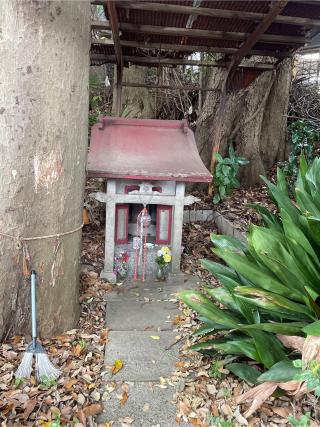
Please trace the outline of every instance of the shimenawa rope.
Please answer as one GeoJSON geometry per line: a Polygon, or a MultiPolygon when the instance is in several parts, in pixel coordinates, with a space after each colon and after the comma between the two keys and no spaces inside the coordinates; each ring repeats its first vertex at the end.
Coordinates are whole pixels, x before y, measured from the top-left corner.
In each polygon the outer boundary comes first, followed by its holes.
{"type": "Polygon", "coordinates": [[[83,228],[83,224],[81,224],[81,225],[74,229],[66,232],[59,233],[41,236],[27,237],[17,237],[6,233],[0,232],[0,236],[8,238],[15,240],[19,242],[23,242],[37,240],[48,239],[55,238],[59,238],[67,235],[72,234],[82,229],[83,228]]]}
{"type": "MultiPolygon", "coordinates": [[[[22,249],[23,253],[23,260],[22,273],[25,278],[29,277],[31,272],[31,258],[27,244],[27,242],[32,241],[48,239],[54,238],[59,239],[64,236],[72,234],[82,229],[84,224],[81,225],[71,230],[65,232],[52,234],[48,235],[29,237],[18,237],[11,235],[7,233],[0,232],[0,237],[10,238],[11,239],[17,241],[17,248],[22,249]]],[[[55,265],[56,257],[59,246],[59,244],[54,252],[54,259],[51,270],[52,271],[55,265]]]]}

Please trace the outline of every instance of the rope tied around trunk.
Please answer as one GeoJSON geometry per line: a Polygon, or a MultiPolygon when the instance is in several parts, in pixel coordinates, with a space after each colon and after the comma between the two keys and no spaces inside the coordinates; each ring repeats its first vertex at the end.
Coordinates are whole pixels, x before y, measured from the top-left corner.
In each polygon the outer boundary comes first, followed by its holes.
{"type": "Polygon", "coordinates": [[[61,242],[61,238],[68,235],[73,234],[82,229],[84,224],[82,223],[81,225],[71,230],[64,232],[46,235],[40,236],[26,237],[20,236],[22,237],[17,237],[7,233],[0,232],[0,237],[2,237],[14,240],[17,242],[17,249],[22,249],[23,255],[23,263],[22,268],[23,276],[26,278],[30,276],[31,268],[31,258],[27,242],[40,240],[51,239],[57,239],[58,243],[54,252],[54,259],[51,271],[53,271],[55,264],[56,260],[56,256],[61,242]]]}
{"type": "Polygon", "coordinates": [[[20,243],[30,241],[48,239],[55,238],[59,238],[68,235],[72,234],[82,229],[84,224],[79,225],[81,226],[76,227],[76,228],[65,232],[47,235],[30,237],[17,237],[6,233],[0,232],[0,236],[8,238],[15,240],[20,243]]]}

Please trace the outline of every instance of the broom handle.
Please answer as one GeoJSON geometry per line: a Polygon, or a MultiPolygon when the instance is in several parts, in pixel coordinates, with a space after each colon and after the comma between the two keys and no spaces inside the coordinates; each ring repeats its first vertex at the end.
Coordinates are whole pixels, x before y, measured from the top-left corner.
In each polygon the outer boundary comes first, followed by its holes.
{"type": "Polygon", "coordinates": [[[32,270],[31,275],[31,305],[32,325],[32,343],[34,349],[36,347],[37,333],[36,311],[36,274],[34,270],[32,270]]]}

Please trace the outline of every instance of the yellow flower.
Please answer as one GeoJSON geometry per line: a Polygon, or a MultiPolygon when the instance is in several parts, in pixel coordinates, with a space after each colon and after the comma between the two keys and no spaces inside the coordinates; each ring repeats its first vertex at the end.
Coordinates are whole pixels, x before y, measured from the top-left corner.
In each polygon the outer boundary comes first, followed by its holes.
{"type": "Polygon", "coordinates": [[[169,247],[165,246],[164,245],[161,249],[163,252],[167,254],[171,252],[170,251],[169,247]]]}
{"type": "Polygon", "coordinates": [[[170,255],[166,253],[163,255],[163,258],[166,263],[170,263],[171,261],[171,255],[170,255]]]}

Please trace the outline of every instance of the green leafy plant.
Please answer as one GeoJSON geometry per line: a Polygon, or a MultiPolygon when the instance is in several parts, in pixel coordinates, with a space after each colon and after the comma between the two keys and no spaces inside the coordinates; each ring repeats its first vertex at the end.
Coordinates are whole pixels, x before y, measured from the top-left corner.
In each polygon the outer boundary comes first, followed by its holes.
{"type": "Polygon", "coordinates": [[[59,412],[57,411],[53,413],[54,417],[54,421],[53,419],[50,423],[50,427],[60,427],[61,425],[61,416],[59,412]]]}
{"type": "Polygon", "coordinates": [[[88,115],[89,123],[89,128],[93,125],[98,122],[99,117],[104,111],[104,102],[105,102],[103,94],[105,91],[104,83],[99,77],[95,75],[91,75],[89,79],[89,117],[88,115]]]}
{"type": "Polygon", "coordinates": [[[233,425],[232,421],[227,421],[220,417],[212,416],[211,416],[208,421],[209,426],[216,427],[233,427],[233,425]]]}
{"type": "Polygon", "coordinates": [[[210,377],[217,379],[221,379],[223,376],[223,364],[224,364],[222,360],[213,360],[211,363],[211,364],[209,372],[210,377]]]}
{"type": "Polygon", "coordinates": [[[292,122],[289,126],[288,130],[290,134],[290,138],[289,141],[292,147],[292,149],[289,155],[288,161],[284,163],[284,170],[286,174],[296,179],[299,167],[299,158],[303,152],[308,164],[313,160],[317,144],[320,142],[320,133],[316,127],[314,123],[308,120],[303,119],[292,122]]]}
{"type": "Polygon", "coordinates": [[[273,214],[264,208],[256,206],[264,221],[264,226],[253,226],[248,234],[246,243],[227,236],[211,235],[211,239],[216,248],[212,251],[223,260],[226,265],[207,260],[202,260],[202,265],[220,281],[221,288],[205,287],[205,294],[190,289],[180,292],[180,298],[190,307],[197,312],[203,324],[196,333],[202,339],[192,348],[215,357],[216,352],[237,355],[241,362],[245,359],[250,359],[262,366],[264,373],[245,363],[231,363],[225,367],[236,375],[252,384],[267,381],[288,381],[300,374],[302,370],[294,366],[289,352],[278,339],[277,334],[284,335],[304,336],[311,335],[320,336],[320,308],[319,303],[320,273],[320,159],[316,158],[310,167],[302,155],[296,186],[294,202],[290,199],[284,174],[279,168],[277,176],[277,184],[273,184],[264,178],[271,195],[279,210],[279,214],[273,214]]]}
{"type": "Polygon", "coordinates": [[[57,380],[54,378],[53,378],[46,376],[42,376],[40,379],[40,383],[39,388],[43,390],[49,390],[49,389],[57,384],[57,380]]]}
{"type": "Polygon", "coordinates": [[[230,144],[229,149],[229,157],[222,158],[222,157],[218,152],[215,155],[217,162],[215,169],[214,180],[214,190],[215,194],[213,198],[213,203],[216,204],[218,203],[231,193],[232,189],[239,188],[240,184],[239,180],[237,178],[239,167],[245,165],[249,163],[249,161],[243,157],[237,157],[232,144],[230,144]]]}
{"type": "Polygon", "coordinates": [[[24,378],[17,378],[14,380],[14,384],[15,388],[18,388],[22,385],[26,383],[26,379],[24,378]]]}
{"type": "Polygon", "coordinates": [[[308,363],[307,366],[303,366],[303,363],[301,359],[298,359],[293,362],[295,367],[301,368],[302,370],[301,374],[299,375],[298,380],[305,381],[308,389],[313,390],[316,397],[320,397],[320,362],[316,360],[313,360],[308,363]]]}
{"type": "Polygon", "coordinates": [[[91,98],[91,109],[89,113],[89,125],[90,127],[96,123],[98,122],[99,117],[100,113],[99,108],[99,104],[100,104],[102,100],[102,96],[100,95],[96,95],[91,98]]]}
{"type": "Polygon", "coordinates": [[[79,345],[81,350],[83,351],[84,350],[88,347],[89,343],[84,339],[80,339],[78,340],[74,340],[72,343],[72,344],[74,347],[78,345],[79,345]]]}
{"type": "Polygon", "coordinates": [[[294,417],[295,416],[290,416],[288,417],[288,421],[291,425],[293,427],[306,427],[310,426],[310,413],[307,413],[302,415],[298,418],[294,417]]]}

